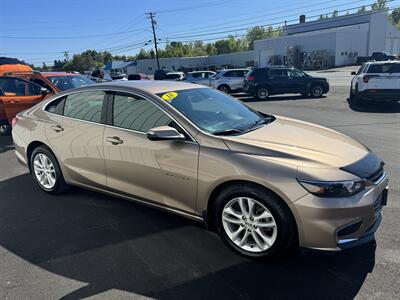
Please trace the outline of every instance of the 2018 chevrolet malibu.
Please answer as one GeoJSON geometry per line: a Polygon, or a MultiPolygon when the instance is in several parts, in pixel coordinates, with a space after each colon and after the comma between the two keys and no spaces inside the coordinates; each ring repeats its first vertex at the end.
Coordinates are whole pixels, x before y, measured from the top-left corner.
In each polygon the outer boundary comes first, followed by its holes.
{"type": "Polygon", "coordinates": [[[256,111],[230,96],[207,87],[186,83],[162,81],[104,83],[63,92],[18,115],[13,121],[13,136],[18,160],[30,169],[34,179],[42,190],[55,194],[63,192],[72,184],[157,207],[204,222],[210,227],[216,229],[225,243],[237,252],[249,257],[269,256],[286,252],[290,248],[299,246],[318,249],[338,250],[363,243],[372,239],[381,219],[381,210],[387,199],[387,180],[382,161],[366,147],[345,135],[317,125],[284,117],[275,116],[256,111]]]}

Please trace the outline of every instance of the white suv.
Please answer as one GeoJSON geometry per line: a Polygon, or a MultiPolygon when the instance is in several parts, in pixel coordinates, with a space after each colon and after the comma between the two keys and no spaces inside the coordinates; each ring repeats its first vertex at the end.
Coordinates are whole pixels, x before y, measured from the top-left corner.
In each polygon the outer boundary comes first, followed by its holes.
{"type": "Polygon", "coordinates": [[[228,94],[229,93],[235,91],[243,91],[244,81],[245,77],[249,70],[247,69],[227,69],[218,71],[214,76],[210,78],[210,86],[217,89],[222,91],[228,94]]]}
{"type": "Polygon", "coordinates": [[[352,79],[350,91],[350,99],[355,102],[361,102],[365,100],[386,101],[396,101],[400,100],[400,61],[378,61],[380,62],[371,61],[366,63],[356,72],[351,73],[356,76],[352,79]]]}

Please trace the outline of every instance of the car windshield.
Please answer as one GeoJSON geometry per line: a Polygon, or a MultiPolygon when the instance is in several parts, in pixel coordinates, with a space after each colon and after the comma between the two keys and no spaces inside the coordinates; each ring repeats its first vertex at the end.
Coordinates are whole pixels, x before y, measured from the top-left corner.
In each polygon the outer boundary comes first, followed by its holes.
{"type": "Polygon", "coordinates": [[[219,135],[240,134],[268,121],[272,121],[272,117],[263,115],[253,110],[234,98],[218,91],[207,88],[195,88],[197,89],[175,90],[157,94],[162,99],[168,102],[192,122],[202,130],[212,134],[219,135]]]}
{"type": "Polygon", "coordinates": [[[83,86],[94,84],[95,82],[88,78],[82,77],[84,76],[74,75],[72,76],[70,75],[66,76],[49,76],[48,78],[56,87],[62,91],[63,91],[83,86]]]}

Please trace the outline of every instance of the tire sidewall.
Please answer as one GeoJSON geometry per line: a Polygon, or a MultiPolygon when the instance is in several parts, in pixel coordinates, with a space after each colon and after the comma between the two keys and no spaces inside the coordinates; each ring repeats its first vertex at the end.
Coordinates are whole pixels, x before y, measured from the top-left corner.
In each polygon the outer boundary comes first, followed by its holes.
{"type": "Polygon", "coordinates": [[[257,89],[256,94],[257,99],[261,100],[265,100],[269,98],[269,91],[268,87],[264,86],[262,86],[257,89]],[[261,90],[265,90],[266,91],[266,95],[264,96],[260,96],[260,92],[261,90]]]}
{"type": "Polygon", "coordinates": [[[278,198],[271,193],[265,193],[258,189],[251,190],[247,189],[242,191],[233,189],[231,191],[223,192],[217,197],[216,202],[214,218],[214,224],[216,224],[217,230],[222,240],[233,250],[243,256],[254,258],[264,258],[277,255],[282,249],[282,254],[286,249],[291,240],[289,235],[290,235],[289,229],[291,228],[291,224],[288,223],[288,218],[282,217],[282,213],[277,210],[278,203],[277,202],[278,198]],[[274,244],[266,250],[261,252],[249,252],[238,247],[228,236],[223,228],[222,217],[222,212],[224,207],[228,202],[237,197],[249,197],[254,199],[266,206],[273,216],[277,227],[277,235],[274,244]]]}
{"type": "Polygon", "coordinates": [[[310,92],[313,97],[317,98],[322,96],[323,94],[323,90],[321,85],[317,84],[314,84],[316,85],[311,86],[311,90],[310,92]],[[313,90],[318,88],[320,91],[320,93],[316,95],[314,92],[315,91],[313,90]]]}
{"type": "Polygon", "coordinates": [[[30,157],[30,167],[31,173],[37,185],[43,190],[49,193],[58,193],[65,184],[62,173],[57,160],[53,153],[47,148],[43,146],[34,149],[30,157]],[[55,185],[51,188],[45,188],[45,187],[41,185],[36,176],[33,165],[34,159],[38,154],[43,154],[47,156],[51,161],[54,167],[56,175],[56,180],[55,185]]]}

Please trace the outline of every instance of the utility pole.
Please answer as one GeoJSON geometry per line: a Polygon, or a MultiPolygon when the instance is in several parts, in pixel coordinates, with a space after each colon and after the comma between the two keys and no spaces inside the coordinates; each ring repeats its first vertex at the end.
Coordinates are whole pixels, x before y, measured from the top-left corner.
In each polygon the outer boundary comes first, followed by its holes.
{"type": "Polygon", "coordinates": [[[155,52],[156,56],[157,65],[157,69],[160,69],[159,59],[158,54],[158,48],[157,44],[158,44],[156,36],[155,27],[156,21],[154,20],[155,16],[155,13],[151,12],[150,13],[147,13],[145,14],[150,16],[148,18],[152,19],[151,20],[152,29],[154,41],[155,52]]]}

